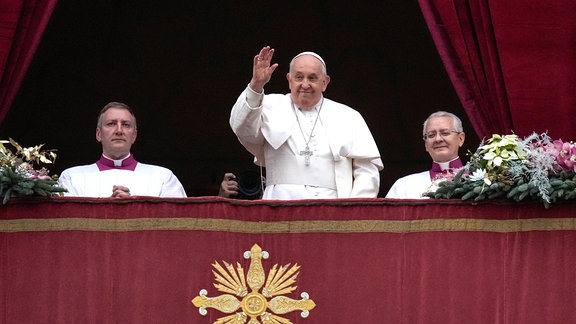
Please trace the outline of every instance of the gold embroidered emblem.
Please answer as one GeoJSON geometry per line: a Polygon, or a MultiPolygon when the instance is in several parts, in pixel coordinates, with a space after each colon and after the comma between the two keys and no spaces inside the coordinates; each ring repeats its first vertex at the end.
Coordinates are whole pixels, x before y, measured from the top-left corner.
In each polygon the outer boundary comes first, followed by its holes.
{"type": "Polygon", "coordinates": [[[255,243],[250,250],[244,253],[244,259],[251,259],[247,275],[244,277],[244,268],[237,262],[236,267],[222,260],[224,267],[216,261],[212,264],[216,282],[214,286],[217,290],[226,294],[214,297],[208,297],[205,289],[201,290],[199,295],[191,301],[198,308],[201,315],[207,315],[207,308],[213,308],[227,314],[235,312],[235,314],[217,319],[215,324],[240,324],[244,323],[253,324],[287,324],[292,322],[278,315],[300,310],[303,318],[307,317],[309,313],[316,305],[309,297],[307,293],[303,292],[299,301],[282,295],[286,295],[291,293],[298,287],[293,285],[299,272],[300,266],[296,264],[292,266],[288,264],[280,267],[276,264],[270,269],[267,279],[262,264],[262,259],[268,259],[269,254],[255,243]]]}

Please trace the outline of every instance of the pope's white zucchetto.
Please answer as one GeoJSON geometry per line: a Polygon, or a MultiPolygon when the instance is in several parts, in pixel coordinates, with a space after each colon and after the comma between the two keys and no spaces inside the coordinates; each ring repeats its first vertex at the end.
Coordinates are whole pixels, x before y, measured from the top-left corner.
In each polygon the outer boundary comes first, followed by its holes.
{"type": "Polygon", "coordinates": [[[326,68],[326,64],[322,57],[319,55],[313,52],[309,51],[305,51],[298,54],[291,60],[293,61],[297,58],[304,55],[309,55],[314,57],[320,61],[324,67],[325,70],[326,68]]]}

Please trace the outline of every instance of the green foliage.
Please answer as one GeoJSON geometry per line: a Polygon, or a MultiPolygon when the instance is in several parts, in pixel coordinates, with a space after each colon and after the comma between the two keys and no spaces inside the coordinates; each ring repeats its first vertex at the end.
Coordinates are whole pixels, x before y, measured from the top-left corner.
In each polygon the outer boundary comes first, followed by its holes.
{"type": "Polygon", "coordinates": [[[542,191],[537,182],[529,181],[522,177],[518,178],[511,184],[507,184],[503,182],[495,182],[488,185],[483,180],[471,181],[466,181],[458,176],[449,181],[440,182],[437,189],[433,192],[426,193],[426,196],[437,199],[456,199],[480,201],[490,199],[509,199],[518,202],[532,200],[538,200],[543,202],[547,208],[551,202],[576,199],[576,174],[569,172],[562,172],[550,177],[549,186],[543,188],[549,197],[548,201],[542,197],[542,191]]]}

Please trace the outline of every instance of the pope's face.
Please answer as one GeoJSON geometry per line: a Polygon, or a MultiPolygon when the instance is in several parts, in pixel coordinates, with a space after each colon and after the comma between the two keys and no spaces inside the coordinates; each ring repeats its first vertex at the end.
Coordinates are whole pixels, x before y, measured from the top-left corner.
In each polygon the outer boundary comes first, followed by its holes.
{"type": "Polygon", "coordinates": [[[430,138],[425,137],[425,148],[435,162],[448,162],[458,157],[459,148],[463,145],[465,137],[464,132],[457,133],[454,127],[452,117],[441,116],[443,117],[433,117],[428,121],[425,134],[435,134],[435,136],[430,138]]]}
{"type": "Polygon", "coordinates": [[[109,108],[102,116],[100,125],[96,128],[96,139],[102,143],[103,150],[103,154],[112,159],[120,159],[125,157],[129,154],[132,144],[135,142],[137,134],[135,123],[131,114],[128,110],[119,108],[109,108]]]}
{"type": "Polygon", "coordinates": [[[289,86],[291,93],[291,97],[295,105],[305,110],[312,109],[320,100],[324,91],[325,91],[330,80],[329,76],[325,75],[322,70],[323,65],[318,59],[310,55],[303,55],[294,59],[291,71],[287,75],[289,86]]]}

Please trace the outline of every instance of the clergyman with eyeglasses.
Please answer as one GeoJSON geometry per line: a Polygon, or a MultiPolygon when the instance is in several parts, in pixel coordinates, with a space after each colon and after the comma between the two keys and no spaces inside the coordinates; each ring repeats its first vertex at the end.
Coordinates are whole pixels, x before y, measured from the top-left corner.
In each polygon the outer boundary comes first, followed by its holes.
{"type": "Polygon", "coordinates": [[[460,118],[450,112],[442,111],[438,111],[431,114],[426,120],[423,125],[423,137],[425,148],[431,157],[433,162],[430,170],[425,171],[408,175],[398,179],[387,193],[386,198],[411,199],[425,198],[422,194],[429,189],[433,181],[445,178],[447,174],[452,173],[464,166],[459,156],[459,149],[463,144],[465,140],[465,135],[460,118]]]}

